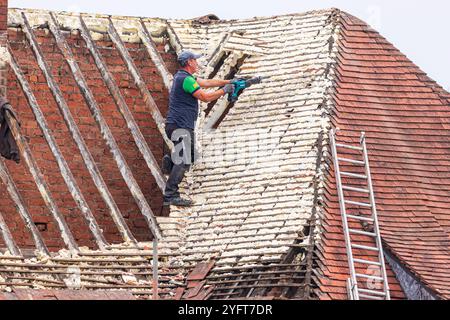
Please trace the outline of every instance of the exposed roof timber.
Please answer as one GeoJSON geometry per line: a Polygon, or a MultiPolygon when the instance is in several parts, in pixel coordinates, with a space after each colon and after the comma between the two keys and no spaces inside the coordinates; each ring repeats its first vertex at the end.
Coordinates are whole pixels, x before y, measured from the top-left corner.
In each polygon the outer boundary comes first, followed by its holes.
{"type": "Polygon", "coordinates": [[[125,45],[119,35],[111,19],[109,19],[109,25],[108,32],[111,39],[120,53],[122,57],[126,64],[129,71],[132,75],[136,85],[137,85],[143,97],[144,101],[150,112],[163,138],[170,150],[173,150],[173,144],[167,136],[164,123],[165,121],[158,108],[153,98],[150,93],[148,88],[140,73],[132,59],[125,45]]]}
{"type": "Polygon", "coordinates": [[[159,187],[163,191],[165,188],[166,180],[161,171],[158,164],[134,118],[116,82],[107,67],[97,48],[81,15],[80,17],[81,35],[85,41],[87,46],[90,51],[99,70],[117,106],[122,114],[133,137],[141,153],[153,175],[159,187]]]}
{"type": "Polygon", "coordinates": [[[224,54],[225,53],[223,49],[224,44],[227,42],[230,37],[232,33],[230,32],[226,32],[219,44],[213,53],[212,53],[207,61],[206,66],[204,70],[204,74],[207,75],[211,75],[211,74],[213,70],[219,62],[219,61],[224,54]]]}
{"type": "Polygon", "coordinates": [[[268,49],[265,45],[266,43],[258,39],[250,37],[246,37],[245,34],[241,34],[238,30],[234,30],[228,40],[224,43],[223,50],[228,51],[234,51],[241,52],[248,55],[257,56],[266,54],[266,50],[268,49]]]}
{"type": "MultiPolygon", "coordinates": [[[[146,219],[152,233],[156,238],[160,238],[161,234],[155,217],[146,199],[124,157],[118,146],[116,141],[104,118],[90,89],[77,63],[69,46],[57,27],[57,21],[51,12],[49,23],[50,29],[55,37],[58,47],[65,58],[71,70],[75,80],[96,122],[100,128],[102,135],[110,150],[122,176],[142,213],[146,219]]],[[[121,219],[117,216],[113,218],[121,219]]],[[[26,21],[25,14],[23,19],[26,21]]]]}
{"type": "Polygon", "coordinates": [[[48,255],[49,253],[45,244],[38,230],[33,221],[30,213],[25,205],[23,198],[21,197],[15,184],[11,177],[9,172],[2,158],[0,156],[0,177],[7,189],[7,190],[16,206],[19,213],[24,222],[26,227],[31,233],[36,249],[43,253],[48,255]]]}
{"type": "Polygon", "coordinates": [[[169,40],[172,46],[175,50],[177,54],[181,52],[184,48],[177,34],[174,30],[172,26],[169,21],[166,21],[167,25],[167,33],[169,37],[169,40]]]}
{"type": "Polygon", "coordinates": [[[27,165],[42,196],[44,201],[55,219],[61,232],[61,235],[64,241],[70,250],[78,251],[78,247],[68,226],[64,218],[52,197],[50,190],[44,177],[38,166],[36,161],[33,156],[28,144],[21,133],[20,128],[16,120],[8,114],[6,116],[6,120],[22,155],[27,165]]]}
{"type": "MultiPolygon", "coordinates": [[[[11,50],[9,47],[10,57],[9,63],[14,72],[19,83],[35,116],[37,122],[42,131],[51,151],[56,160],[62,176],[73,198],[82,212],[84,211],[91,212],[90,208],[83,195],[66,161],[49,129],[47,122],[33,93],[31,88],[13,55],[11,54],[11,50]]],[[[137,243],[124,221],[123,224],[116,223],[123,237],[124,241],[128,241],[136,244],[137,243]]],[[[120,212],[116,204],[113,202],[110,209],[113,216],[115,212],[121,217],[120,212]]],[[[87,214],[92,217],[92,212],[87,214]]],[[[104,245],[106,245],[106,241],[104,240],[104,245]]]]}
{"type": "MultiPolygon", "coordinates": [[[[230,108],[234,107],[234,103],[230,103],[227,98],[227,96],[225,96],[218,100],[218,101],[212,109],[210,109],[204,122],[203,129],[207,132],[214,128],[217,128],[218,125],[230,108]]],[[[229,79],[235,76],[233,69],[240,68],[243,62],[248,56],[242,52],[238,51],[231,53],[229,57],[225,60],[223,66],[218,74],[223,78],[227,78],[229,79]]]]}
{"type": "Polygon", "coordinates": [[[139,25],[138,33],[148,52],[151,58],[159,72],[162,78],[165,85],[166,89],[170,89],[173,79],[172,74],[168,70],[152,39],[146,26],[142,19],[139,19],[140,24],[139,25]]]}
{"type": "MultiPolygon", "coordinates": [[[[24,30],[32,49],[36,57],[39,66],[43,72],[52,93],[63,116],[69,130],[78,148],[86,166],[100,194],[108,206],[113,217],[116,216],[120,218],[121,214],[106,184],[103,179],[95,162],[86,145],[86,144],[64,99],[61,91],[55,81],[40,50],[36,40],[28,24],[28,29],[25,25],[24,30]]],[[[126,229],[121,228],[119,230],[125,238],[133,239],[129,236],[127,237],[125,233],[126,229]]],[[[24,22],[26,18],[24,15],[24,22]]]]}
{"type": "Polygon", "coordinates": [[[3,217],[3,215],[0,211],[0,234],[1,234],[8,249],[11,254],[17,256],[21,256],[21,254],[20,250],[17,246],[9,229],[3,217]]]}
{"type": "Polygon", "coordinates": [[[249,37],[245,37],[245,31],[239,30],[235,30],[228,32],[227,31],[219,42],[216,49],[214,51],[208,58],[206,66],[204,70],[204,75],[211,75],[213,71],[222,58],[226,53],[234,53],[239,56],[244,55],[244,54],[249,56],[254,55],[261,55],[265,54],[265,48],[261,45],[265,43],[260,40],[249,37]]]}

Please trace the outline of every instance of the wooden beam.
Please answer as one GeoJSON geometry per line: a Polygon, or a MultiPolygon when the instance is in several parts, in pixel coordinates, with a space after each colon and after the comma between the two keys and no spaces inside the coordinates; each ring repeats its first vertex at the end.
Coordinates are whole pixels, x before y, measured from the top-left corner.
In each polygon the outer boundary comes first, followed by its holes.
{"type": "Polygon", "coordinates": [[[165,129],[165,121],[160,112],[147,86],[135,64],[132,59],[125,45],[121,39],[111,19],[109,17],[109,25],[108,32],[111,39],[120,53],[126,65],[142,95],[145,103],[149,110],[163,138],[170,150],[173,150],[173,144],[167,136],[165,129]]]}
{"type": "Polygon", "coordinates": [[[6,187],[8,192],[25,224],[26,228],[30,231],[35,244],[36,249],[47,255],[49,254],[48,250],[39,232],[32,219],[31,215],[25,205],[25,203],[20,195],[16,186],[2,158],[0,156],[0,177],[6,187]]]}
{"type": "Polygon", "coordinates": [[[55,220],[60,230],[62,238],[67,246],[70,250],[78,251],[78,247],[68,226],[65,220],[53,198],[47,183],[44,178],[44,176],[38,166],[36,161],[33,156],[30,148],[27,142],[21,133],[20,128],[15,118],[10,115],[6,111],[5,116],[6,120],[20,151],[21,155],[28,167],[30,172],[31,173],[45,203],[55,220]]]}
{"type": "MultiPolygon", "coordinates": [[[[88,219],[88,224],[91,224],[92,220],[90,219],[94,219],[94,225],[96,224],[95,219],[88,204],[83,195],[68,165],[55,140],[49,128],[44,115],[41,110],[29,84],[19,66],[17,62],[13,56],[11,48],[8,48],[10,57],[10,65],[13,70],[20,85],[35,116],[37,122],[51,151],[54,156],[62,176],[75,202],[82,213],[88,219]]],[[[100,249],[105,249],[107,243],[100,232],[100,236],[95,238],[100,249]]]]}
{"type": "Polygon", "coordinates": [[[141,212],[147,221],[147,223],[154,237],[161,238],[161,233],[158,224],[154,215],[130,169],[123,155],[120,150],[114,137],[108,126],[94,97],[92,92],[88,86],[83,74],[76,61],[71,49],[57,27],[57,21],[51,12],[50,17],[49,25],[52,32],[55,37],[58,47],[63,55],[71,70],[74,78],[97,124],[100,128],[101,133],[110,150],[122,176],[138,206],[141,212]]]}
{"type": "MultiPolygon", "coordinates": [[[[76,144],[87,168],[100,194],[109,208],[114,221],[118,225],[119,231],[125,239],[129,239],[132,243],[134,238],[126,225],[120,212],[106,184],[103,179],[97,166],[81,134],[59,87],[53,77],[40,49],[26,17],[24,13],[22,13],[24,24],[24,30],[36,58],[39,66],[46,78],[47,83],[57,103],[57,105],[76,144]]],[[[99,234],[99,230],[98,226],[90,225],[91,230],[96,229],[97,236],[99,234]]]]}
{"type": "Polygon", "coordinates": [[[159,53],[153,40],[152,39],[150,34],[145,24],[141,18],[139,19],[140,23],[138,33],[141,40],[145,46],[152,60],[160,74],[167,90],[170,90],[172,84],[173,78],[172,74],[168,70],[164,61],[159,53]]]}
{"type": "Polygon", "coordinates": [[[19,248],[18,248],[8,227],[3,217],[3,215],[0,211],[0,233],[2,236],[7,247],[9,252],[13,255],[16,256],[20,256],[22,255],[19,248]]]}
{"type": "Polygon", "coordinates": [[[231,32],[227,32],[222,38],[219,43],[215,50],[210,56],[207,61],[206,66],[204,69],[204,74],[207,79],[209,79],[213,78],[212,73],[212,71],[220,60],[222,56],[226,53],[223,49],[224,46],[230,37],[232,33],[231,32]]]}
{"type": "Polygon", "coordinates": [[[108,69],[106,64],[101,56],[81,15],[80,16],[81,35],[85,41],[87,46],[90,51],[107,87],[112,95],[117,106],[125,120],[138,148],[140,151],[155,179],[161,191],[164,191],[166,183],[166,179],[162,173],[156,160],[132,114],[114,78],[108,69]]]}
{"type": "Polygon", "coordinates": [[[172,26],[169,21],[166,20],[166,22],[167,28],[166,28],[168,36],[169,36],[169,40],[172,46],[175,50],[177,54],[184,50],[184,47],[181,42],[178,36],[174,30],[172,26]]]}
{"type": "MultiPolygon", "coordinates": [[[[235,103],[230,103],[226,96],[217,100],[211,103],[211,107],[205,110],[206,116],[203,123],[203,129],[205,132],[209,132],[218,125],[231,107],[233,107],[235,103]]],[[[247,57],[247,56],[241,53],[237,52],[232,52],[225,60],[223,64],[220,68],[218,73],[222,76],[220,78],[230,79],[234,77],[236,73],[234,70],[239,71],[238,70],[247,57]]]]}

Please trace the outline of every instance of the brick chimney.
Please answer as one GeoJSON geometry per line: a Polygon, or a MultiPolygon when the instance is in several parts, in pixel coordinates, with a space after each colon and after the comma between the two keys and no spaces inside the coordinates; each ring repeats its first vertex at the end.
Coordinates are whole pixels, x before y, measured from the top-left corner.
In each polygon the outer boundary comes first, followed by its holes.
{"type": "Polygon", "coordinates": [[[4,58],[6,54],[7,31],[8,9],[8,0],[0,0],[0,95],[6,98],[7,79],[7,75],[8,65],[4,58]]]}

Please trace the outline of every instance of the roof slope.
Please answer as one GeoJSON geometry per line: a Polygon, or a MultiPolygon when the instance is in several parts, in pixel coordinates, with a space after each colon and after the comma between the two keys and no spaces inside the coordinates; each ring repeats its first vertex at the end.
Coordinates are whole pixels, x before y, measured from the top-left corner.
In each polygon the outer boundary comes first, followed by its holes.
{"type": "MultiPolygon", "coordinates": [[[[432,81],[416,66],[381,36],[362,21],[346,13],[340,13],[338,51],[334,68],[335,86],[332,99],[333,108],[332,125],[341,129],[337,137],[338,143],[358,143],[361,131],[366,132],[373,181],[382,237],[387,247],[409,270],[437,296],[449,299],[450,287],[449,255],[450,241],[449,232],[450,160],[450,105],[449,94],[432,81]]],[[[323,286],[324,292],[330,292],[330,286],[345,288],[344,278],[348,272],[341,226],[341,221],[335,186],[334,173],[330,172],[326,186],[323,252],[327,273],[334,282],[323,286]]]]}
{"type": "MultiPolygon", "coordinates": [[[[320,227],[316,229],[311,226],[327,222],[318,220],[317,211],[321,211],[320,198],[325,177],[326,135],[331,127],[329,96],[333,86],[331,71],[336,59],[338,34],[338,10],[325,10],[296,15],[244,21],[215,22],[205,26],[187,21],[172,21],[171,24],[182,46],[195,49],[210,57],[221,44],[225,32],[241,31],[244,36],[270,45],[262,55],[255,54],[240,62],[238,72],[232,76],[261,75],[270,79],[245,91],[238,102],[223,116],[216,132],[208,130],[209,120],[220,107],[203,106],[207,114],[198,128],[204,128],[201,140],[203,158],[194,168],[187,180],[186,190],[197,203],[193,208],[186,210],[186,226],[179,231],[184,235],[181,248],[183,265],[214,258],[216,263],[208,282],[217,286],[212,296],[216,298],[273,294],[277,291],[266,289],[272,286],[284,287],[280,284],[267,285],[263,278],[282,281],[266,270],[273,264],[272,271],[285,277],[293,271],[281,269],[277,264],[289,263],[301,266],[290,282],[292,286],[315,288],[310,271],[319,269],[313,262],[307,260],[317,253],[307,249],[318,240],[320,227]],[[249,282],[251,272],[264,275],[257,281],[249,282]]],[[[390,271],[390,279],[394,297],[402,299],[401,289],[390,271]]],[[[225,61],[231,63],[242,58],[227,56],[225,61]]],[[[226,64],[217,73],[228,74],[226,64]]],[[[347,298],[340,294],[331,298],[347,298]]],[[[303,292],[303,299],[312,297],[303,292]]]]}
{"type": "Polygon", "coordinates": [[[334,36],[334,27],[329,18],[329,11],[300,15],[284,16],[265,19],[214,23],[206,28],[190,29],[187,22],[173,22],[172,26],[184,46],[208,53],[219,44],[225,32],[243,29],[247,38],[255,38],[271,45],[262,55],[249,56],[242,64],[235,77],[257,75],[271,78],[246,90],[215,131],[203,131],[201,138],[202,158],[193,168],[191,194],[196,203],[190,210],[191,214],[187,220],[186,237],[183,249],[185,262],[203,260],[215,255],[218,265],[246,264],[268,260],[279,260],[308,223],[314,203],[314,181],[318,151],[316,146],[319,133],[326,129],[327,121],[321,116],[326,111],[319,108],[324,99],[327,88],[331,83],[324,72],[330,59],[329,39],[334,36]]]}

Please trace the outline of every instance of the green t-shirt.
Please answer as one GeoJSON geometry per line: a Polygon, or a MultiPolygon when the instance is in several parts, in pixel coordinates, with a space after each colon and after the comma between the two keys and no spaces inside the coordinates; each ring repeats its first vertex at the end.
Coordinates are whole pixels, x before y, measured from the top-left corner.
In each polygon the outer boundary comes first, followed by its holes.
{"type": "Polygon", "coordinates": [[[199,89],[200,89],[200,87],[196,80],[197,79],[193,76],[189,76],[185,78],[183,82],[183,90],[187,93],[192,94],[199,89]]]}

